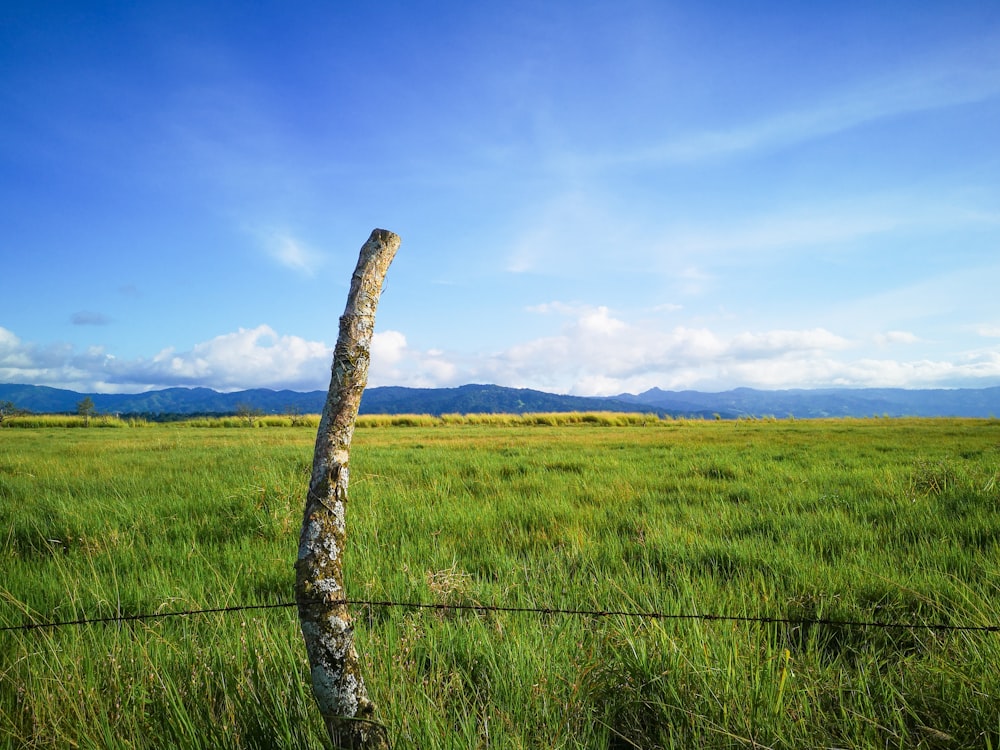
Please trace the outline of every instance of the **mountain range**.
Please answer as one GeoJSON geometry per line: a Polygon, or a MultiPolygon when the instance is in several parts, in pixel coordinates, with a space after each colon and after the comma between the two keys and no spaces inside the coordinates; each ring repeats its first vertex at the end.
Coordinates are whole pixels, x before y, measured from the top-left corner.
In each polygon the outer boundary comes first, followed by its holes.
{"type": "MultiPolygon", "coordinates": [[[[553,394],[535,390],[472,384],[451,388],[372,387],[365,391],[360,408],[362,414],[514,413],[584,411],[655,412],[661,416],[730,419],[765,416],[807,418],[891,416],[956,417],[994,417],[1000,414],[1000,387],[977,389],[899,389],[895,388],[764,390],[741,388],[721,392],[671,391],[654,388],[637,395],[627,393],[612,397],[585,397],[553,394]]],[[[321,413],[327,392],[256,389],[225,393],[206,388],[171,388],[135,394],[95,394],[34,385],[0,384],[0,400],[35,413],[76,413],[78,403],[88,396],[99,413],[132,414],[154,419],[201,414],[233,414],[249,408],[261,413],[321,413]]]]}

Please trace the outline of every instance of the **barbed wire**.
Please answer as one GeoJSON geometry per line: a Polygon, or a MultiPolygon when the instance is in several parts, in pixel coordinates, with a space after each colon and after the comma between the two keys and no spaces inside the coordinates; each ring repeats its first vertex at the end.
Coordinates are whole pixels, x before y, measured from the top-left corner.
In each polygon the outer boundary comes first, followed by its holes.
{"type": "MultiPolygon", "coordinates": [[[[957,625],[941,623],[911,623],[895,621],[836,620],[828,618],[780,617],[700,613],[667,613],[655,611],[607,610],[576,608],[515,606],[505,605],[403,602],[387,600],[340,599],[328,602],[332,606],[352,606],[374,608],[403,608],[407,609],[486,613],[502,613],[603,618],[617,617],[660,620],[677,620],[791,625],[796,626],[825,626],[847,628],[893,629],[999,633],[1000,625],[957,625]]],[[[296,601],[265,604],[245,605],[89,618],[59,621],[47,621],[0,627],[0,632],[40,630],[97,624],[123,623],[212,614],[221,614],[295,607],[296,601]]]]}

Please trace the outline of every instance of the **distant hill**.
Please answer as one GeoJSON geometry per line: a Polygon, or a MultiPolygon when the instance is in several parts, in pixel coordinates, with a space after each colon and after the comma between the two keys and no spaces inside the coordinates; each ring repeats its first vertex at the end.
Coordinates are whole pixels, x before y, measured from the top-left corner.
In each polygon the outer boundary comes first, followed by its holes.
{"type": "Polygon", "coordinates": [[[206,388],[171,388],[135,394],[106,394],[84,393],[41,386],[0,384],[0,401],[10,401],[20,408],[39,413],[75,413],[79,402],[89,395],[99,413],[121,413],[151,415],[234,414],[243,405],[269,413],[282,413],[291,409],[304,413],[319,413],[322,409],[326,394],[319,391],[306,393],[284,390],[255,389],[228,393],[222,393],[206,388]]]}
{"type": "Polygon", "coordinates": [[[422,389],[399,387],[378,387],[365,390],[361,404],[361,413],[378,414],[427,414],[438,415],[452,413],[472,414],[477,413],[498,413],[515,414],[544,412],[601,411],[633,412],[637,411],[662,412],[652,405],[637,409],[635,404],[625,400],[559,395],[528,389],[518,389],[489,385],[464,385],[456,388],[422,389]]]}
{"type": "MultiPolygon", "coordinates": [[[[17,407],[39,413],[75,413],[79,402],[89,395],[99,413],[138,414],[153,418],[159,415],[234,414],[243,406],[267,413],[321,413],[327,391],[298,392],[258,389],[224,393],[205,388],[171,388],[137,394],[105,394],[83,393],[41,386],[0,384],[0,401],[12,401],[17,407]]],[[[516,389],[490,385],[466,385],[456,388],[427,389],[394,387],[371,387],[364,392],[360,410],[362,414],[516,413],[582,411],[659,411],[653,405],[638,409],[634,403],[612,399],[556,395],[528,389],[516,389]]]]}
{"type": "Polygon", "coordinates": [[[615,399],[630,402],[642,407],[652,407],[674,413],[713,411],[726,418],[744,416],[765,416],[809,418],[883,416],[924,416],[987,417],[1000,416],[1000,387],[979,389],[828,389],[760,390],[742,388],[716,393],[692,391],[666,391],[655,388],[638,395],[622,394],[615,399]]]}
{"type": "MultiPolygon", "coordinates": [[[[764,390],[741,388],[723,392],[667,391],[656,388],[637,395],[624,393],[612,398],[583,397],[553,394],[535,390],[471,384],[453,388],[428,389],[396,387],[378,387],[366,389],[361,404],[361,414],[513,413],[583,411],[654,412],[660,415],[732,419],[749,416],[765,416],[805,418],[887,416],[923,416],[992,417],[1000,415],[1000,387],[950,390],[868,389],[764,390]]],[[[10,401],[18,407],[37,413],[74,413],[79,402],[89,395],[99,413],[139,414],[154,419],[166,415],[235,414],[243,405],[265,413],[320,413],[326,398],[326,391],[303,392],[261,389],[222,393],[206,388],[171,388],[136,394],[90,394],[35,385],[0,384],[0,401],[10,401]]]]}

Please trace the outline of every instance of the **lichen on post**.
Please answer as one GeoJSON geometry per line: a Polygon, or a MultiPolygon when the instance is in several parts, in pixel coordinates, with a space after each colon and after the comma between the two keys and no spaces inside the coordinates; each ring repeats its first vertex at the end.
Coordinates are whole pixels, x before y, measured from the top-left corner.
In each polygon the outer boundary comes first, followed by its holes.
{"type": "Polygon", "coordinates": [[[317,434],[311,478],[306,501],[296,565],[296,595],[301,628],[310,664],[313,691],[334,746],[343,750],[379,750],[390,747],[385,727],[375,720],[376,707],[367,694],[354,641],[352,622],[346,602],[342,562],[346,541],[346,509],[349,478],[349,450],[361,398],[367,381],[375,313],[386,272],[401,242],[399,235],[376,228],[363,246],[352,280],[333,358],[331,382],[317,434]]]}

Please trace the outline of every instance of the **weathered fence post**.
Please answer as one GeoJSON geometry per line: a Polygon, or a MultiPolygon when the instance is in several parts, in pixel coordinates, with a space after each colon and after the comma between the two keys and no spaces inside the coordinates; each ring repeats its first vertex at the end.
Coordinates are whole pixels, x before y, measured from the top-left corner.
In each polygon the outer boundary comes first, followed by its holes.
{"type": "Polygon", "coordinates": [[[386,728],[375,721],[376,707],[368,697],[353,640],[353,627],[347,604],[341,563],[346,540],[345,512],[347,503],[349,450],[359,406],[368,377],[369,349],[374,327],[375,312],[386,272],[402,240],[395,233],[375,228],[362,250],[352,280],[333,358],[331,382],[317,434],[310,485],[307,496],[296,565],[296,594],[300,623],[310,663],[313,691],[334,747],[346,750],[388,749],[389,745],[386,728]]]}

